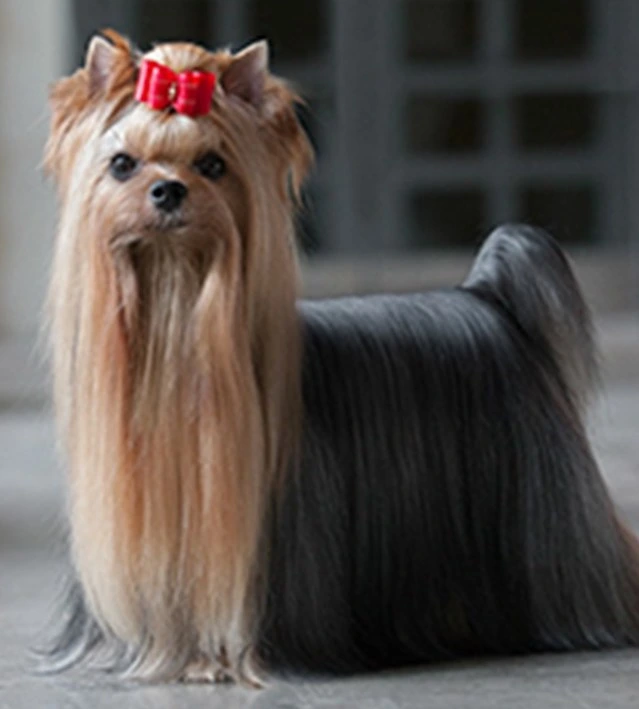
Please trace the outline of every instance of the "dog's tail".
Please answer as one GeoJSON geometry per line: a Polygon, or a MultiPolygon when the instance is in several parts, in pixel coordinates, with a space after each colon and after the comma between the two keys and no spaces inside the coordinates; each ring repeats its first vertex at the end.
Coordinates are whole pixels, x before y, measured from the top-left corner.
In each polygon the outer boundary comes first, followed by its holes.
{"type": "Polygon", "coordinates": [[[525,225],[514,224],[500,227],[493,231],[483,245],[463,286],[487,299],[495,301],[508,313],[530,341],[553,358],[576,403],[582,408],[597,379],[597,356],[592,333],[591,316],[575,277],[565,255],[555,240],[543,230],[525,225]]]}
{"type": "Polygon", "coordinates": [[[525,564],[533,630],[534,646],[541,649],[568,649],[639,644],[639,541],[618,516],[590,446],[584,423],[585,406],[597,374],[597,361],[589,312],[567,259],[554,239],[542,230],[514,224],[497,229],[487,238],[462,288],[494,306],[503,318],[504,328],[514,346],[510,385],[528,398],[511,411],[509,423],[523,455],[514,454],[515,463],[506,468],[499,485],[521,485],[520,493],[507,504],[517,509],[508,533],[516,540],[517,555],[508,560],[512,566],[521,561],[525,564]]]}

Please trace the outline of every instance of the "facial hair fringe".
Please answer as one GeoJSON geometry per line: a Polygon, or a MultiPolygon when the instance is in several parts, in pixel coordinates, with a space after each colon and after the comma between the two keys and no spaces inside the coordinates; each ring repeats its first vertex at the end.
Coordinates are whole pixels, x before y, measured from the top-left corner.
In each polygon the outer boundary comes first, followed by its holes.
{"type": "Polygon", "coordinates": [[[61,226],[49,299],[56,409],[69,470],[72,556],[87,604],[109,645],[125,644],[127,674],[146,679],[174,679],[197,653],[224,660],[238,679],[256,684],[261,673],[252,651],[263,602],[262,574],[268,542],[263,538],[268,499],[281,483],[296,449],[300,423],[299,348],[295,307],[297,268],[294,250],[286,239],[278,239],[279,249],[263,232],[267,225],[291,231],[287,209],[269,194],[253,194],[249,242],[242,251],[223,240],[213,249],[190,252],[166,241],[113,248],[99,234],[99,217],[87,218],[80,207],[66,209],[61,226]]]}

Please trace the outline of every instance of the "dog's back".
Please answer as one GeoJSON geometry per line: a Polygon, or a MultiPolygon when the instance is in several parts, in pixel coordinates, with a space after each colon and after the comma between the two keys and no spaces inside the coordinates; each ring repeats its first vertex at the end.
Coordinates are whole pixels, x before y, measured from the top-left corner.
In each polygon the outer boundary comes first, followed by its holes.
{"type": "Polygon", "coordinates": [[[305,433],[301,462],[277,504],[263,652],[274,664],[310,669],[348,671],[480,653],[508,653],[617,646],[639,642],[639,585],[634,542],[618,521],[584,433],[582,410],[596,370],[588,312],[563,253],[549,236],[525,226],[498,229],[485,243],[466,282],[459,289],[411,296],[381,296],[302,303],[300,309],[305,335],[304,379],[305,433]]]}

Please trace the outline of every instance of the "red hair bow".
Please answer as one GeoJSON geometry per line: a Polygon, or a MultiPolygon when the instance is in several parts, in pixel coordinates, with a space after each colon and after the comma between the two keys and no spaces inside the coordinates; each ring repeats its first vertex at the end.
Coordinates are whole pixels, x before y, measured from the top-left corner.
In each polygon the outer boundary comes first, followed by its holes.
{"type": "Polygon", "coordinates": [[[135,99],[146,104],[156,110],[163,110],[171,106],[178,113],[193,117],[204,115],[209,112],[217,78],[215,73],[200,71],[185,71],[178,74],[168,67],[151,60],[143,60],[140,67],[135,95],[135,99]]]}

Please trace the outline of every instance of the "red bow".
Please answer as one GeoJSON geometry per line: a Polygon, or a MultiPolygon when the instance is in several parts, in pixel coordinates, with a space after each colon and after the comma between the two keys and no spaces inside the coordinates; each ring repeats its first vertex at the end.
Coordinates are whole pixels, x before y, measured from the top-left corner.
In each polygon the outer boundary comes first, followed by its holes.
{"type": "Polygon", "coordinates": [[[156,110],[163,110],[171,106],[178,113],[193,117],[207,114],[211,107],[211,103],[217,77],[215,73],[200,71],[185,71],[178,74],[169,68],[151,60],[143,60],[141,64],[135,94],[135,99],[146,104],[156,110]]]}

